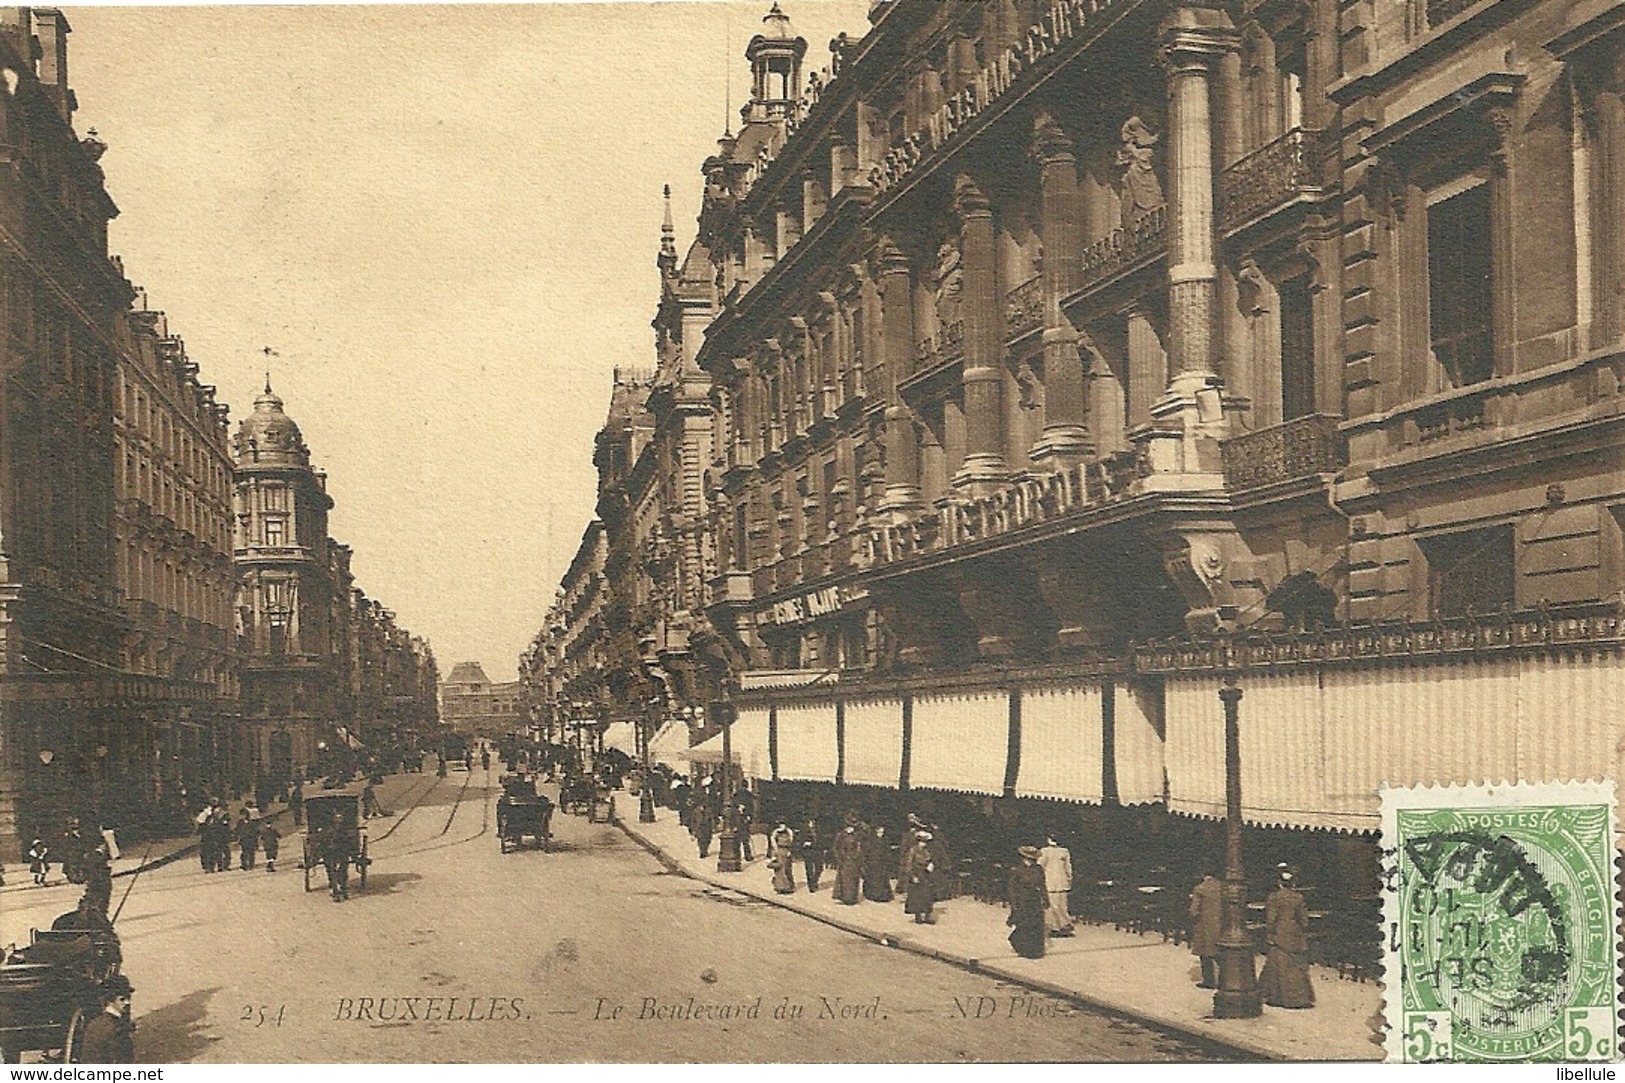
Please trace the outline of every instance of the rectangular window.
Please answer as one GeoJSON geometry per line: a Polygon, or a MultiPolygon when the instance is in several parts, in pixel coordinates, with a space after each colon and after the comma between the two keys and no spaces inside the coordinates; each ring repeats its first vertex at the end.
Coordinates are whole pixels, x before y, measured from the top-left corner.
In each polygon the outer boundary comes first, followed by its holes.
{"type": "Polygon", "coordinates": [[[743,570],[749,568],[748,504],[742,500],[735,508],[733,530],[733,568],[743,570]]]}
{"type": "Polygon", "coordinates": [[[1513,527],[1508,524],[1436,536],[1419,539],[1428,567],[1430,616],[1439,618],[1494,613],[1515,605],[1515,564],[1513,527]]]}
{"type": "Polygon", "coordinates": [[[1313,309],[1308,276],[1297,276],[1281,283],[1278,290],[1280,303],[1282,420],[1289,421],[1315,412],[1313,309]]]}
{"type": "Polygon", "coordinates": [[[1481,178],[1469,176],[1429,193],[1427,210],[1428,282],[1431,345],[1433,356],[1450,386],[1462,387],[1481,382],[1493,375],[1492,307],[1493,291],[1491,277],[1492,241],[1490,186],[1481,178]]]}
{"type": "Polygon", "coordinates": [[[285,522],[279,518],[267,518],[264,523],[265,533],[265,542],[267,546],[282,546],[284,541],[285,522]]]}

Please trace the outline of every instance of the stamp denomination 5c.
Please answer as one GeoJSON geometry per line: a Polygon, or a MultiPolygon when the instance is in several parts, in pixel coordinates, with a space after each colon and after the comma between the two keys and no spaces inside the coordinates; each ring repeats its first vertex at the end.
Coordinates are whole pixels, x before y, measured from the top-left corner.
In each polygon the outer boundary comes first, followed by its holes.
{"type": "Polygon", "coordinates": [[[1389,1060],[1504,1062],[1616,1060],[1619,1003],[1614,823],[1615,788],[1612,782],[1399,789],[1383,791],[1383,847],[1389,863],[1385,895],[1385,1012],[1389,1060]]]}

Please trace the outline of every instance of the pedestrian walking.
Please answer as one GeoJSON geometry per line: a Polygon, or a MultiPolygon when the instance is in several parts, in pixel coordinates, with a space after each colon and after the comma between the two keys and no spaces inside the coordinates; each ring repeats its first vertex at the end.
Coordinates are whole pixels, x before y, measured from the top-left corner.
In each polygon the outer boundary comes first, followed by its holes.
{"type": "Polygon", "coordinates": [[[1201,971],[1200,989],[1218,989],[1218,942],[1221,930],[1222,900],[1222,885],[1208,870],[1191,892],[1189,910],[1191,934],[1190,946],[1192,953],[1199,958],[1201,971]]]}
{"type": "Polygon", "coordinates": [[[212,847],[214,872],[229,871],[231,864],[232,825],[227,811],[223,806],[215,810],[211,820],[213,842],[212,847]]]}
{"type": "Polygon", "coordinates": [[[742,860],[747,863],[753,860],[751,834],[754,800],[748,788],[743,786],[734,795],[731,813],[736,835],[739,840],[742,860]]]}
{"type": "Polygon", "coordinates": [[[260,844],[265,856],[265,865],[267,873],[274,873],[280,846],[280,835],[274,824],[267,820],[262,823],[260,830],[260,844]]]}
{"type": "Polygon", "coordinates": [[[377,798],[375,781],[370,776],[363,789],[363,812],[364,818],[383,817],[385,814],[377,798]]]}
{"type": "Polygon", "coordinates": [[[259,824],[250,817],[248,808],[240,810],[236,834],[240,850],[240,870],[247,871],[255,868],[259,842],[259,824]]]}
{"type": "Polygon", "coordinates": [[[84,897],[93,908],[104,914],[108,912],[111,900],[112,888],[112,876],[111,863],[105,850],[98,845],[87,855],[85,864],[86,886],[84,897]]]}
{"type": "Polygon", "coordinates": [[[794,833],[787,824],[780,822],[769,837],[769,858],[773,872],[772,882],[775,891],[780,894],[790,894],[794,892],[795,886],[793,873],[796,856],[794,833]]]}
{"type": "Polygon", "coordinates": [[[44,886],[50,869],[50,850],[40,838],[34,838],[31,843],[28,853],[30,871],[34,884],[38,886],[44,886]]]}
{"type": "Polygon", "coordinates": [[[836,871],[833,893],[835,900],[844,905],[856,905],[859,899],[861,875],[862,841],[859,831],[859,822],[856,814],[848,813],[842,830],[837,834],[833,844],[833,854],[836,871]]]}
{"type": "Polygon", "coordinates": [[[288,799],[288,806],[295,827],[303,826],[304,819],[304,806],[303,779],[297,779],[294,783],[288,799]]]}
{"type": "Polygon", "coordinates": [[[1265,909],[1266,959],[1259,977],[1259,989],[1265,1003],[1277,1007],[1299,1009],[1312,1007],[1315,1001],[1308,968],[1308,910],[1306,901],[1296,886],[1296,873],[1285,865],[1278,867],[1278,884],[1266,899],[1265,909]]]}
{"type": "Polygon", "coordinates": [[[1070,851],[1059,845],[1053,835],[1049,835],[1039,853],[1038,864],[1044,873],[1047,898],[1045,922],[1048,935],[1055,937],[1070,937],[1074,935],[1074,922],[1069,910],[1069,897],[1073,884],[1073,871],[1070,851]]]}
{"type": "Polygon", "coordinates": [[[862,893],[864,898],[870,901],[885,903],[893,900],[894,896],[891,878],[894,862],[884,825],[876,824],[862,839],[862,893]]]}
{"type": "Polygon", "coordinates": [[[708,803],[697,793],[691,816],[694,824],[693,833],[697,843],[700,858],[707,858],[714,832],[714,815],[708,803]]]}
{"type": "Polygon", "coordinates": [[[931,849],[932,833],[927,830],[916,831],[915,849],[908,862],[908,877],[905,899],[905,912],[912,915],[916,924],[934,924],[934,906],[937,895],[937,881],[938,867],[931,849]]]}
{"type": "Polygon", "coordinates": [[[1006,923],[1013,928],[1008,938],[1013,949],[1020,955],[1027,958],[1041,958],[1045,951],[1045,913],[1047,902],[1045,875],[1037,863],[1041,852],[1035,846],[1021,846],[1018,851],[1022,863],[1011,871],[1007,892],[1009,911],[1006,923]]]}
{"type": "Polygon", "coordinates": [[[80,1046],[75,1059],[81,1063],[98,1064],[122,1064],[135,1062],[133,1027],[129,1018],[130,1004],[133,988],[128,978],[121,974],[112,974],[101,982],[96,994],[102,1002],[102,1009],[86,1022],[80,1046]]]}
{"type": "Polygon", "coordinates": [[[811,894],[817,892],[824,865],[825,856],[822,837],[815,818],[809,818],[797,834],[796,843],[803,865],[808,890],[811,894]]]}
{"type": "Polygon", "coordinates": [[[692,811],[690,805],[691,788],[686,778],[679,778],[673,782],[669,794],[669,805],[678,811],[680,825],[692,832],[692,811]]]}

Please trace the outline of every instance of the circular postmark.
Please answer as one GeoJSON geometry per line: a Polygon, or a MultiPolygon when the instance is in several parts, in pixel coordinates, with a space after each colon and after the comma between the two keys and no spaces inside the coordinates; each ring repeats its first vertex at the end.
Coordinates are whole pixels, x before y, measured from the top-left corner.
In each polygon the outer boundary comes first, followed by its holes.
{"type": "Polygon", "coordinates": [[[1418,1033],[1419,1043],[1406,1052],[1417,1059],[1429,1059],[1423,1045],[1449,1049],[1449,1059],[1507,1061],[1583,1059],[1612,1055],[1612,1027],[1576,1032],[1576,1009],[1614,1004],[1613,896],[1606,807],[1556,806],[1514,809],[1419,809],[1398,811],[1400,923],[1394,931],[1403,979],[1404,1011],[1448,1025],[1449,1034],[1418,1033]]]}

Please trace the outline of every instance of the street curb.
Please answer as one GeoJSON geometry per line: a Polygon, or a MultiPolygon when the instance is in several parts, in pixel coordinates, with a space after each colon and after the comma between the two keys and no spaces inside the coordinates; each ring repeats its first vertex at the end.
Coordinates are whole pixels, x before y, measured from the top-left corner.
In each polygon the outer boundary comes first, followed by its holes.
{"type": "Polygon", "coordinates": [[[1155,1027],[1207,1045],[1217,1047],[1246,1057],[1284,1062],[1292,1059],[1279,1052],[1240,1036],[1222,1039],[1182,1021],[1130,1010],[1094,995],[1023,975],[942,949],[928,946],[910,938],[876,932],[705,874],[691,871],[655,843],[643,837],[618,817],[613,821],[626,835],[652,855],[670,872],[759,900],[885,947],[901,950],[1074,1003],[1114,1017],[1155,1027]]]}

